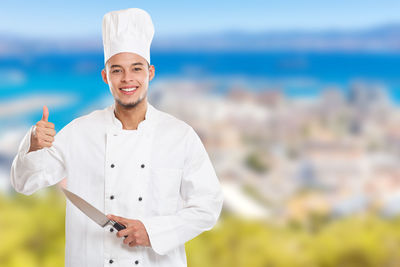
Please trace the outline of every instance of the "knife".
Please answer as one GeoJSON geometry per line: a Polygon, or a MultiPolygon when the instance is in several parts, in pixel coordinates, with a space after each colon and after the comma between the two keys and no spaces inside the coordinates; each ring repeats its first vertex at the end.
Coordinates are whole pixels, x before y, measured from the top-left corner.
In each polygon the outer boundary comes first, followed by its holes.
{"type": "Polygon", "coordinates": [[[67,190],[68,189],[61,188],[67,199],[79,209],[87,216],[102,227],[104,228],[105,226],[110,225],[116,229],[118,231],[122,230],[126,228],[125,226],[107,218],[105,214],[100,211],[83,199],[77,195],[67,190]]]}

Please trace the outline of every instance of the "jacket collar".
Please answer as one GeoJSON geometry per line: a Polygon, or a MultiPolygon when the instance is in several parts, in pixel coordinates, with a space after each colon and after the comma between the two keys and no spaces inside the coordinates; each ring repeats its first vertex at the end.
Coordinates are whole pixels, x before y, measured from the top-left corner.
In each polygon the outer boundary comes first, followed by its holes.
{"type": "MultiPolygon", "coordinates": [[[[147,130],[154,126],[157,118],[157,111],[148,101],[147,104],[147,109],[145,115],[145,120],[141,121],[138,126],[138,131],[141,130],[147,130]]],[[[108,107],[107,109],[109,117],[111,117],[111,126],[112,130],[123,131],[130,131],[128,130],[124,130],[121,121],[116,117],[114,112],[115,108],[115,102],[114,104],[108,107]]]]}

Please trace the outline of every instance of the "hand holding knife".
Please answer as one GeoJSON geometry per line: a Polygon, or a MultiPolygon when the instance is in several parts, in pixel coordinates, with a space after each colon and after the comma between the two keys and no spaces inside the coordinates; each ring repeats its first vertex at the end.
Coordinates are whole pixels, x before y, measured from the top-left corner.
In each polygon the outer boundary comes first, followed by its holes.
{"type": "Polygon", "coordinates": [[[105,226],[110,225],[118,231],[122,230],[127,228],[125,226],[108,218],[105,214],[100,211],[83,199],[75,194],[71,192],[66,189],[62,188],[62,190],[65,195],[70,202],[79,209],[86,215],[99,225],[104,228],[105,226]]]}

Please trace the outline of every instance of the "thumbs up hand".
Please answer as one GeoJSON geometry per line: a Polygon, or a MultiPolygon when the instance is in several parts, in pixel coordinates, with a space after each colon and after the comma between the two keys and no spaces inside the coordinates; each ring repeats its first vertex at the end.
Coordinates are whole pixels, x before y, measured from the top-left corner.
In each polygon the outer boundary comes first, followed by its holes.
{"type": "Polygon", "coordinates": [[[41,149],[45,147],[51,147],[53,142],[54,142],[54,137],[56,133],[54,124],[50,122],[48,122],[49,112],[47,106],[43,106],[43,113],[42,118],[41,120],[37,122],[31,135],[31,142],[29,152],[34,151],[41,149]]]}
{"type": "Polygon", "coordinates": [[[47,106],[43,106],[43,113],[41,121],[43,121],[48,122],[49,112],[47,106]]]}

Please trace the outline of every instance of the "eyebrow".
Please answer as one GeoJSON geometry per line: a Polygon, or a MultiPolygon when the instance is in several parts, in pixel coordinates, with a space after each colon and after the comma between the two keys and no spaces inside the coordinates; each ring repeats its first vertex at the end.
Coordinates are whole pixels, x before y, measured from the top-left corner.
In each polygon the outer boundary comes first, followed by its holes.
{"type": "MultiPolygon", "coordinates": [[[[145,64],[138,62],[136,63],[131,64],[131,66],[135,66],[139,65],[143,66],[145,64]]],[[[122,68],[122,66],[120,65],[113,65],[109,68],[119,68],[117,67],[122,68]]]]}

